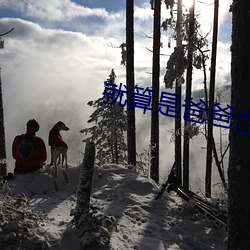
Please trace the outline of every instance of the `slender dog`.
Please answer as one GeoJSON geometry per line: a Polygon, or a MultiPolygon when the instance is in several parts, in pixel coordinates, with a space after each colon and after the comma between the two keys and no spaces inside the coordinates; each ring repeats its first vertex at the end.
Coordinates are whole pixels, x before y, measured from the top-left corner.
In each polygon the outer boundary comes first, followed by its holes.
{"type": "Polygon", "coordinates": [[[67,151],[68,147],[66,143],[62,137],[60,133],[60,131],[67,131],[70,129],[61,121],[60,121],[56,123],[50,131],[49,134],[49,144],[51,151],[51,161],[50,165],[54,165],[55,167],[55,174],[57,177],[57,170],[58,158],[59,160],[61,155],[62,157],[62,166],[64,162],[65,159],[66,170],[68,171],[67,158],[67,151]]]}

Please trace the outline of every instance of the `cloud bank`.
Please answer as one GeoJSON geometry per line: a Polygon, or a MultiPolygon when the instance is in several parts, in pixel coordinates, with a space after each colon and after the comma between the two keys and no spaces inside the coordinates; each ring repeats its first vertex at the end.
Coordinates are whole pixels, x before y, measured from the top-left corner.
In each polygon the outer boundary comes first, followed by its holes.
{"type": "MultiPolygon", "coordinates": [[[[70,131],[63,133],[64,138],[68,142],[71,152],[70,160],[73,164],[79,161],[78,150],[83,152],[82,135],[78,131],[87,126],[86,122],[93,110],[87,106],[87,102],[101,97],[104,89],[103,81],[107,79],[110,72],[114,67],[118,83],[126,84],[125,77],[125,67],[120,65],[121,57],[119,46],[125,39],[125,10],[110,12],[103,8],[89,8],[68,0],[59,1],[59,0],[50,1],[50,4],[31,0],[23,1],[6,0],[0,2],[0,9],[11,9],[16,17],[1,17],[0,22],[0,32],[8,30],[14,27],[14,31],[4,37],[5,47],[1,52],[2,83],[5,118],[6,142],[9,170],[13,169],[13,161],[10,150],[13,138],[16,134],[25,132],[25,125],[28,119],[33,118],[37,119],[41,125],[41,129],[38,134],[47,142],[48,131],[58,120],[62,120],[70,127],[70,131]]],[[[147,49],[152,49],[152,39],[146,36],[152,36],[152,27],[153,13],[148,2],[141,0],[142,4],[135,6],[135,83],[143,87],[151,87],[152,53],[147,49]]],[[[161,165],[163,176],[168,170],[167,166],[174,160],[173,144],[169,142],[172,134],[168,131],[173,129],[173,121],[161,116],[161,165]]],[[[229,50],[230,42],[222,40],[218,45],[218,67],[217,71],[218,85],[230,84],[230,54],[229,50]]],[[[150,116],[143,115],[141,110],[137,110],[137,135],[139,144],[138,151],[148,146],[150,135],[150,116]]],[[[203,88],[202,72],[194,72],[194,90],[199,90],[203,88]]],[[[168,56],[161,56],[161,88],[164,89],[163,79],[168,56]]],[[[163,31],[162,36],[163,47],[161,53],[170,54],[173,48],[167,48],[167,36],[163,31]]],[[[226,10],[220,19],[221,27],[226,28],[224,21],[230,17],[226,10]]],[[[201,18],[205,19],[206,10],[200,10],[201,18]]],[[[207,21],[211,29],[211,13],[207,21]]],[[[167,11],[163,10],[162,19],[167,15],[167,11]]]]}

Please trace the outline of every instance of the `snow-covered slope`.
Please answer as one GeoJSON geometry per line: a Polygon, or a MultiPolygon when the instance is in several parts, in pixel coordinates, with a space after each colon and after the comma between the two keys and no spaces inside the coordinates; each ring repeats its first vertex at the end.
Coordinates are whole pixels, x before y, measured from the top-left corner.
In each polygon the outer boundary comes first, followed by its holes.
{"type": "MultiPolygon", "coordinates": [[[[169,194],[165,192],[160,200],[154,200],[159,190],[147,179],[139,176],[139,174],[130,170],[117,165],[105,165],[100,168],[96,169],[94,173],[91,203],[103,213],[107,215],[114,216],[116,220],[116,228],[112,233],[110,244],[103,249],[114,250],[132,249],[151,250],[171,250],[178,249],[187,250],[226,249],[226,245],[222,243],[226,235],[225,229],[214,229],[211,224],[198,215],[189,208],[188,204],[174,193],[169,194]]],[[[82,249],[78,240],[70,223],[71,219],[70,212],[75,207],[76,201],[75,192],[77,187],[79,176],[79,167],[71,167],[69,173],[69,184],[65,183],[61,171],[57,179],[59,191],[54,191],[54,185],[50,170],[40,173],[17,176],[14,180],[9,182],[9,185],[16,185],[12,193],[25,193],[30,199],[30,209],[34,211],[45,211],[49,218],[38,224],[39,230],[33,226],[29,228],[30,235],[36,235],[45,240],[49,243],[51,249],[70,250],[78,250],[82,249]]],[[[0,235],[4,235],[3,230],[0,235]]]]}

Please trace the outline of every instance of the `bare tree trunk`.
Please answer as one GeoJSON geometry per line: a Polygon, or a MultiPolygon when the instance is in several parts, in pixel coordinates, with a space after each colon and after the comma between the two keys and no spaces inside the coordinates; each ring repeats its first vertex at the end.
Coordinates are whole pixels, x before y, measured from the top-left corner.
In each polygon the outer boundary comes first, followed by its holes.
{"type": "Polygon", "coordinates": [[[0,176],[5,177],[7,173],[7,169],[6,152],[5,135],[4,118],[3,102],[2,95],[2,87],[1,74],[1,70],[0,73],[0,176]]]}
{"type": "Polygon", "coordinates": [[[227,185],[225,177],[220,163],[217,152],[215,142],[213,137],[212,146],[214,148],[212,148],[215,161],[220,177],[225,191],[227,192],[227,185]]]}
{"type": "MultiPolygon", "coordinates": [[[[2,86],[1,71],[1,67],[0,70],[0,176],[5,177],[7,174],[7,166],[6,151],[5,136],[4,117],[3,103],[2,94],[2,86]]],[[[14,30],[14,28],[12,28],[12,29],[4,33],[0,34],[0,37],[8,34],[14,30]]],[[[0,49],[2,49],[4,48],[3,44],[3,40],[2,42],[2,46],[0,49]]]]}
{"type": "MultiPolygon", "coordinates": [[[[126,65],[126,73],[127,95],[127,100],[128,104],[132,103],[134,83],[134,1],[132,0],[126,0],[126,48],[127,52],[126,65]]],[[[131,165],[136,165],[136,135],[135,114],[135,110],[133,109],[131,110],[127,110],[127,140],[128,160],[128,164],[131,165]]]]}
{"type": "MultiPolygon", "coordinates": [[[[115,123],[114,131],[115,135],[114,148],[116,149],[114,150],[115,156],[115,163],[118,164],[119,164],[119,156],[118,141],[118,133],[119,135],[118,128],[119,130],[118,125],[116,119],[114,119],[115,123]]],[[[115,118],[118,114],[117,115],[118,110],[117,112],[117,108],[118,107],[114,106],[115,110],[115,118]]]]}
{"type": "Polygon", "coordinates": [[[218,18],[219,4],[219,0],[215,0],[214,3],[214,16],[213,31],[212,48],[211,59],[210,80],[209,96],[208,121],[208,125],[207,146],[206,167],[205,188],[205,194],[207,197],[211,197],[211,187],[212,165],[212,160],[213,140],[213,127],[211,123],[212,111],[209,110],[213,109],[212,105],[214,104],[214,91],[215,87],[216,65],[217,46],[218,26],[218,18]]]}
{"type": "MultiPolygon", "coordinates": [[[[181,181],[182,179],[182,160],[181,133],[181,118],[182,120],[181,113],[181,99],[182,93],[181,88],[182,88],[181,84],[176,81],[175,95],[179,96],[179,101],[177,105],[179,109],[179,115],[175,120],[175,154],[176,172],[177,176],[181,181]]],[[[177,32],[177,47],[182,46],[182,36],[181,32],[182,24],[182,0],[178,0],[177,13],[176,34],[177,32]]]]}
{"type": "Polygon", "coordinates": [[[250,55],[250,35],[249,31],[250,23],[250,17],[249,13],[250,7],[250,0],[234,0],[231,7],[232,9],[232,42],[231,51],[232,55],[231,68],[232,83],[231,102],[231,106],[234,110],[234,114],[238,116],[232,116],[230,134],[230,153],[228,173],[229,183],[228,212],[228,250],[246,250],[250,249],[250,165],[250,140],[249,117],[250,104],[249,100],[250,86],[249,82],[250,76],[250,65],[249,61],[250,55]]]}
{"type": "Polygon", "coordinates": [[[85,149],[85,153],[81,170],[77,192],[77,201],[74,216],[75,224],[76,228],[79,228],[89,220],[89,208],[91,191],[92,183],[92,178],[94,170],[95,150],[95,146],[93,142],[87,142],[86,145],[85,149]]]}
{"type": "MultiPolygon", "coordinates": [[[[116,223],[114,217],[109,216],[99,213],[99,217],[96,212],[90,211],[90,195],[91,197],[92,179],[94,170],[95,150],[95,146],[93,142],[87,142],[82,166],[80,173],[79,183],[77,191],[77,200],[76,207],[74,213],[74,220],[75,224],[76,234],[79,238],[80,244],[81,242],[82,249],[98,249],[110,242],[111,235],[116,223]]],[[[91,208],[93,211],[93,205],[91,208]]]]}
{"type": "MultiPolygon", "coordinates": [[[[193,5],[190,7],[189,12],[190,12],[189,17],[189,29],[188,33],[189,39],[189,45],[187,58],[188,62],[187,72],[186,79],[186,99],[190,99],[191,97],[192,90],[192,86],[193,58],[193,49],[194,49],[192,45],[193,43],[194,27],[194,22],[195,22],[194,18],[195,0],[193,0],[193,5]]],[[[190,125],[190,121],[185,120],[184,132],[183,151],[183,186],[187,189],[189,189],[189,146],[190,138],[188,130],[186,128],[190,125]]],[[[186,104],[190,106],[190,101],[187,101],[186,104]]],[[[189,114],[187,114],[185,118],[189,118],[189,114]]]]}
{"type": "Polygon", "coordinates": [[[119,164],[119,160],[118,147],[117,138],[114,143],[114,147],[115,159],[115,163],[118,164],[119,164]]]}
{"type": "Polygon", "coordinates": [[[159,183],[159,113],[155,111],[157,111],[158,107],[157,103],[159,102],[159,88],[160,66],[160,36],[161,4],[161,0],[155,0],[154,5],[154,24],[153,47],[153,61],[152,84],[152,90],[155,91],[152,95],[152,101],[151,124],[151,162],[150,175],[153,180],[157,183],[159,183]]]}

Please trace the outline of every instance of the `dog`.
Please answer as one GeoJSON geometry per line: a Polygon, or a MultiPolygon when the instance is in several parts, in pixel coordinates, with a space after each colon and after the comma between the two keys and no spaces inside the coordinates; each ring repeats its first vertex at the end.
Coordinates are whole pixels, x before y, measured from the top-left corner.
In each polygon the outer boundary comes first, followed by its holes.
{"type": "Polygon", "coordinates": [[[55,175],[57,175],[57,164],[60,164],[60,156],[62,157],[61,164],[63,165],[65,160],[66,171],[68,171],[67,156],[67,148],[63,147],[64,146],[60,146],[58,147],[54,147],[53,149],[52,160],[53,164],[55,167],[55,175]]]}
{"type": "Polygon", "coordinates": [[[56,123],[50,131],[49,134],[49,139],[48,137],[49,144],[51,151],[51,161],[50,165],[54,165],[55,169],[55,174],[57,177],[57,164],[59,164],[60,162],[60,156],[62,156],[62,164],[63,166],[65,160],[66,171],[68,171],[67,156],[67,151],[68,147],[66,143],[62,137],[60,133],[60,131],[67,131],[70,129],[61,121],[60,121],[56,123]],[[59,163],[58,162],[59,159],[59,163]]]}

